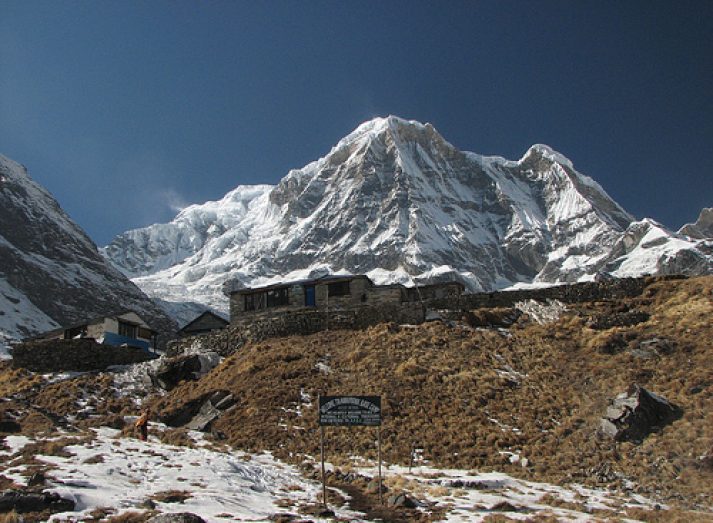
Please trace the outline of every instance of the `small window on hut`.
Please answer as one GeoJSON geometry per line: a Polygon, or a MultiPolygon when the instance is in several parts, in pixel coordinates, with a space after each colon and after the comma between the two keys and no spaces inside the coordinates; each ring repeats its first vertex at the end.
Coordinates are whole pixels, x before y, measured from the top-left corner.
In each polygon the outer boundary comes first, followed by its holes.
{"type": "Polygon", "coordinates": [[[245,295],[245,311],[251,311],[260,310],[271,307],[276,307],[285,305],[289,305],[288,287],[284,287],[245,295]]]}
{"type": "Polygon", "coordinates": [[[350,295],[350,282],[347,280],[328,284],[328,293],[329,297],[341,296],[350,295]]]}
{"type": "Polygon", "coordinates": [[[137,326],[119,320],[118,331],[118,335],[136,339],[137,335],[137,326]]]}
{"type": "Polygon", "coordinates": [[[289,305],[288,287],[284,287],[267,291],[267,307],[275,307],[280,306],[289,305]]]}
{"type": "Polygon", "coordinates": [[[255,294],[247,294],[244,296],[245,304],[244,310],[247,311],[253,311],[256,309],[256,305],[255,294]]]}
{"type": "Polygon", "coordinates": [[[85,337],[87,333],[87,328],[86,324],[81,326],[75,327],[65,330],[64,335],[64,339],[70,339],[82,337],[85,337]]]}
{"type": "Polygon", "coordinates": [[[152,338],[152,331],[149,329],[144,328],[139,326],[138,331],[138,337],[142,339],[151,340],[152,338]]]}

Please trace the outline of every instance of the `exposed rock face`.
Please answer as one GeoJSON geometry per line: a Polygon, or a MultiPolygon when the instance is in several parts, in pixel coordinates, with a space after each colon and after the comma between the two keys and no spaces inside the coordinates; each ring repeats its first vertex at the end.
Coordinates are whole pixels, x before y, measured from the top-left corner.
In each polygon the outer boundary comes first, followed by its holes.
{"type": "Polygon", "coordinates": [[[693,238],[704,239],[713,239],[713,208],[703,208],[696,222],[684,225],[678,232],[693,238]]]}
{"type": "Polygon", "coordinates": [[[664,399],[635,384],[626,392],[619,395],[608,408],[606,414],[601,420],[600,429],[601,433],[612,438],[617,441],[629,441],[639,443],[650,433],[679,418],[682,413],[681,409],[673,405],[664,399]]]}
{"type": "Polygon", "coordinates": [[[366,273],[378,283],[400,282],[407,284],[459,279],[472,291],[498,289],[520,282],[554,283],[588,280],[603,272],[615,277],[677,272],[696,274],[713,271],[713,252],[701,250],[702,242],[677,236],[651,220],[636,222],[594,180],[576,171],[571,161],[544,145],[533,145],[518,162],[460,151],[443,139],[431,125],[389,117],[366,122],[339,142],[325,157],[288,173],[277,186],[238,187],[219,201],[187,208],[173,222],[124,233],[103,250],[106,256],[150,295],[174,302],[192,300],[225,311],[227,303],[221,291],[226,279],[248,286],[299,279],[320,270],[366,273]]]}
{"type": "Polygon", "coordinates": [[[15,338],[25,337],[62,325],[74,324],[123,309],[133,309],[160,332],[169,333],[176,331],[176,324],[131,282],[100,255],[96,246],[75,222],[70,219],[51,195],[29,177],[24,167],[0,155],[0,304],[5,315],[0,316],[0,330],[15,338]]]}

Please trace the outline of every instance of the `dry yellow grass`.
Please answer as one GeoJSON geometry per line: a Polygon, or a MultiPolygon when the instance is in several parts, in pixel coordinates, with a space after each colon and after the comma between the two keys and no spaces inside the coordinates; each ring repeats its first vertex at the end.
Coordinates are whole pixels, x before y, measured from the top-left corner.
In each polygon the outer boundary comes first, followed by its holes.
{"type": "MultiPolygon", "coordinates": [[[[553,324],[539,325],[519,320],[505,336],[502,332],[432,323],[406,328],[385,324],[362,331],[336,331],[277,339],[245,346],[201,381],[185,383],[167,395],[150,401],[155,412],[169,414],[186,402],[219,389],[230,390],[238,405],[214,424],[233,446],[252,450],[272,449],[279,457],[317,456],[319,447],[316,405],[319,394],[381,394],[383,399],[382,453],[387,462],[408,464],[411,447],[424,448],[423,457],[434,465],[483,470],[502,470],[531,479],[624,487],[625,480],[633,480],[644,494],[652,495],[670,503],[693,507],[711,502],[713,474],[700,465],[698,458],[713,445],[713,381],[710,364],[712,356],[713,276],[675,281],[652,281],[641,298],[583,304],[553,324]],[[633,383],[640,384],[683,408],[684,417],[637,445],[597,439],[596,429],[610,399],[633,383]],[[628,311],[645,311],[650,318],[637,324],[597,331],[587,327],[587,318],[628,311]],[[666,337],[671,349],[644,359],[633,352],[642,341],[666,337]],[[499,452],[516,452],[530,460],[527,467],[510,463],[499,452]],[[620,337],[617,351],[601,350],[612,337],[620,337]],[[302,393],[310,396],[311,406],[302,405],[302,393]],[[328,366],[329,372],[321,372],[318,363],[328,366]],[[294,412],[301,405],[302,417],[294,412]]],[[[375,429],[327,429],[327,455],[338,462],[355,453],[375,460],[375,429]]]]}

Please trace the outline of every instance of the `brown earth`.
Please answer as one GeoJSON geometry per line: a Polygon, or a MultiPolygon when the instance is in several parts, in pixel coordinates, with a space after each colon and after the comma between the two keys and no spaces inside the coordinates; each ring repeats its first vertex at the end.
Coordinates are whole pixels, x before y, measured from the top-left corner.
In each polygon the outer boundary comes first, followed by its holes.
{"type": "MultiPolygon", "coordinates": [[[[384,324],[362,331],[334,331],[275,339],[247,345],[198,382],[186,382],[168,394],[148,401],[154,410],[167,418],[186,403],[219,390],[230,390],[238,404],[213,424],[231,445],[250,450],[272,449],[281,458],[299,461],[320,455],[316,405],[319,394],[381,394],[384,418],[381,433],[383,458],[390,463],[408,464],[412,447],[423,448],[423,458],[435,466],[504,471],[527,479],[566,483],[573,482],[634,491],[676,506],[693,508],[713,505],[713,471],[701,460],[713,443],[713,324],[713,276],[685,280],[653,281],[639,298],[576,305],[555,323],[540,326],[522,317],[509,330],[479,329],[437,322],[411,327],[384,324]],[[683,409],[683,417],[638,444],[618,443],[598,437],[596,429],[609,401],[636,382],[683,409]],[[510,451],[528,459],[527,467],[509,462],[510,451]],[[595,330],[591,326],[618,322],[624,325],[595,330]],[[664,343],[639,344],[654,339],[666,338],[664,343]]],[[[326,458],[346,465],[353,454],[376,458],[375,429],[328,428],[326,458]]]]}

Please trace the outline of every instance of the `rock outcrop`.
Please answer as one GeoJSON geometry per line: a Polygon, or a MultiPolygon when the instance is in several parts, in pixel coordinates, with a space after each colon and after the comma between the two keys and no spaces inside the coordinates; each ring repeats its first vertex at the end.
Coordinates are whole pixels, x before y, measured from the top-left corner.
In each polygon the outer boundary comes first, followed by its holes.
{"type": "Polygon", "coordinates": [[[69,499],[62,498],[57,493],[33,492],[11,490],[0,493],[0,513],[16,512],[17,513],[38,513],[47,511],[54,513],[74,510],[75,502],[69,499]]]}
{"type": "Polygon", "coordinates": [[[150,373],[151,381],[157,386],[165,390],[170,390],[177,386],[181,381],[187,380],[189,381],[197,379],[217,365],[220,360],[220,356],[214,352],[206,352],[199,354],[185,354],[174,357],[162,359],[157,369],[150,373]]]}
{"type": "Polygon", "coordinates": [[[202,396],[196,399],[186,403],[176,410],[164,413],[161,417],[161,421],[170,426],[179,427],[206,432],[211,430],[212,423],[226,411],[235,405],[236,401],[232,394],[224,390],[218,390],[202,396]]]}
{"type": "Polygon", "coordinates": [[[678,232],[692,238],[703,239],[713,239],[713,208],[703,208],[696,222],[684,225],[678,232]]]}
{"type": "Polygon", "coordinates": [[[635,383],[628,391],[618,395],[607,409],[605,416],[601,419],[600,428],[600,433],[617,441],[627,441],[639,443],[649,434],[656,431],[680,417],[682,413],[681,409],[635,383]]]}

